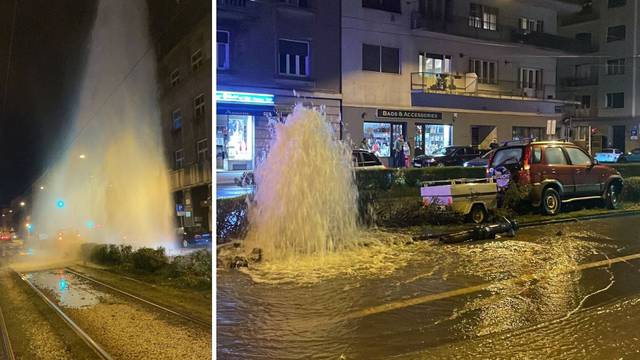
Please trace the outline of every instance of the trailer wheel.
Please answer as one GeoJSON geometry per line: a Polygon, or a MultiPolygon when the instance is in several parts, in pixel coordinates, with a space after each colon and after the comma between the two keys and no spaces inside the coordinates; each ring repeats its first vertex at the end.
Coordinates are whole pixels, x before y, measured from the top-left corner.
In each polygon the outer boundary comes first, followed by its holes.
{"type": "Polygon", "coordinates": [[[483,205],[479,204],[474,204],[476,205],[473,205],[471,210],[469,214],[469,217],[471,221],[477,224],[483,223],[487,217],[487,213],[483,205]]]}

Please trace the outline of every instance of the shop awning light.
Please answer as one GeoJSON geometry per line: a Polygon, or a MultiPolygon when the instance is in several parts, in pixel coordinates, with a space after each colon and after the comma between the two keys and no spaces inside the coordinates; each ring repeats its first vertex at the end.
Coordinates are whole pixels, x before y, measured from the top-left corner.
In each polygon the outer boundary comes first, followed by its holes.
{"type": "Polygon", "coordinates": [[[249,93],[239,92],[220,91],[216,91],[216,102],[234,103],[251,104],[274,105],[274,95],[268,94],[249,93]]]}

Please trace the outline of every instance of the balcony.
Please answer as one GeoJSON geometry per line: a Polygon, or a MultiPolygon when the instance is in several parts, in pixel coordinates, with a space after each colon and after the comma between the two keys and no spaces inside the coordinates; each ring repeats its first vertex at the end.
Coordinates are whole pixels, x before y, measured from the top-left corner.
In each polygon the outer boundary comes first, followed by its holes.
{"type": "Polygon", "coordinates": [[[593,10],[589,9],[582,10],[584,11],[565,16],[561,16],[559,19],[559,26],[566,26],[595,20],[599,19],[599,14],[593,10]]]}
{"type": "Polygon", "coordinates": [[[249,19],[256,16],[256,4],[254,1],[246,0],[217,0],[217,17],[221,19],[240,20],[244,20],[249,19]]]}
{"type": "Polygon", "coordinates": [[[212,183],[211,162],[209,161],[203,161],[203,162],[192,164],[177,170],[170,171],[170,186],[172,191],[212,183]]]}
{"type": "Polygon", "coordinates": [[[411,24],[412,29],[421,29],[429,31],[440,32],[455,35],[492,41],[518,43],[539,47],[582,53],[594,52],[598,50],[596,46],[585,40],[580,40],[542,32],[525,31],[515,26],[504,25],[499,23],[495,24],[482,23],[477,19],[468,17],[454,16],[447,16],[444,18],[427,17],[417,12],[412,13],[411,24]]]}
{"type": "Polygon", "coordinates": [[[555,95],[555,85],[551,85],[539,84],[532,88],[525,88],[519,81],[508,81],[500,80],[494,83],[483,82],[475,73],[461,74],[416,72],[411,74],[411,91],[416,92],[446,94],[479,97],[483,97],[513,99],[553,99],[555,95]]]}
{"type": "Polygon", "coordinates": [[[566,87],[574,87],[591,86],[598,85],[598,74],[592,74],[584,77],[568,77],[560,79],[560,85],[566,87]]]}

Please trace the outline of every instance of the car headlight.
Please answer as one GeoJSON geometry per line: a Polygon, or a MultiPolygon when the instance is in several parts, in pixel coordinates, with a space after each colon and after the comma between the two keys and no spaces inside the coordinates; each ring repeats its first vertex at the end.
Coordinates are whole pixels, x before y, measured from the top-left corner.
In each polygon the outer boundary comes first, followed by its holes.
{"type": "Polygon", "coordinates": [[[468,167],[469,163],[468,162],[464,162],[463,165],[464,167],[468,167]]]}

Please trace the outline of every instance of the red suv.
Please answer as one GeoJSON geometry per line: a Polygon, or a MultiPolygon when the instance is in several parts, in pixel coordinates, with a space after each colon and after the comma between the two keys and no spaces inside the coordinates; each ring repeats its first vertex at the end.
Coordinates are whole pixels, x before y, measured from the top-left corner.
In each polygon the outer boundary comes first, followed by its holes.
{"type": "Polygon", "coordinates": [[[515,183],[528,189],[531,202],[533,206],[542,208],[543,212],[550,215],[554,215],[560,212],[561,204],[579,200],[602,199],[608,208],[617,208],[620,202],[620,196],[623,185],[623,179],[617,170],[609,166],[599,165],[597,160],[592,159],[583,149],[569,142],[555,141],[515,141],[507,143],[495,151],[489,162],[487,172],[489,176],[495,177],[499,188],[506,189],[511,183],[515,183]]]}

